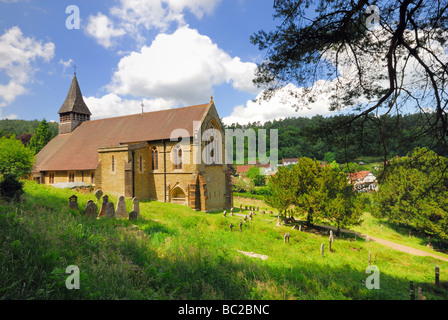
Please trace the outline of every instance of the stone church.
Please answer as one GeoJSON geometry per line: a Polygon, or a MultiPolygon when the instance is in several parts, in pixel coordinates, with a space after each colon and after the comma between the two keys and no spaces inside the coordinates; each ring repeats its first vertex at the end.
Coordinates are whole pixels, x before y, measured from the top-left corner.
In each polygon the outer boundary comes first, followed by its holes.
{"type": "Polygon", "coordinates": [[[213,100],[205,104],[187,107],[95,120],[90,120],[91,113],[83,99],[75,73],[66,99],[59,111],[59,134],[54,138],[37,154],[32,177],[40,183],[50,185],[61,182],[84,182],[108,194],[119,196],[123,195],[129,198],[136,197],[186,205],[194,210],[206,212],[230,208],[233,204],[233,198],[230,169],[226,164],[207,163],[203,161],[184,161],[184,159],[194,159],[193,150],[202,152],[208,143],[197,137],[198,129],[203,132],[211,128],[218,130],[222,136],[222,150],[224,150],[224,130],[213,100]],[[181,143],[170,139],[174,129],[183,132],[182,136],[188,143],[181,143]]]}

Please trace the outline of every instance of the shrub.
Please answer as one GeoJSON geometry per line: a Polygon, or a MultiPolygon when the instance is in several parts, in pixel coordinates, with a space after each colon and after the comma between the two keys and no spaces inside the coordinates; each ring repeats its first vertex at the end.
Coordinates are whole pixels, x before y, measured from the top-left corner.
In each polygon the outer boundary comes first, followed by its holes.
{"type": "Polygon", "coordinates": [[[20,200],[20,199],[24,192],[23,189],[23,183],[19,181],[15,175],[10,174],[6,174],[0,182],[0,197],[5,200],[10,201],[15,201],[20,200]]]}

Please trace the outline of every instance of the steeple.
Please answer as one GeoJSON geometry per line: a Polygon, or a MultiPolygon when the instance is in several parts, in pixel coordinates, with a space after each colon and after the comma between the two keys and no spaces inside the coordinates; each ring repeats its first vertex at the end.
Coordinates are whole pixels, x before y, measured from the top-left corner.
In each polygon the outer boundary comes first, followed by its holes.
{"type": "Polygon", "coordinates": [[[60,109],[58,113],[60,115],[59,128],[59,134],[69,133],[76,129],[82,122],[90,120],[91,113],[84,101],[82,95],[77,79],[75,72],[67,97],[60,109]]]}

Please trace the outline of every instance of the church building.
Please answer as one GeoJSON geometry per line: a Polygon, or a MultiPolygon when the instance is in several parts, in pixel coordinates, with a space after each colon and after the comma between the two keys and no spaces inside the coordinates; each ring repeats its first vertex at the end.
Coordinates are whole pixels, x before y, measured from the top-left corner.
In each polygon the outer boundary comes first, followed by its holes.
{"type": "Polygon", "coordinates": [[[208,212],[230,208],[233,204],[233,198],[230,169],[222,160],[221,164],[193,160],[199,150],[201,155],[208,144],[213,143],[213,139],[204,141],[197,135],[209,129],[218,130],[222,136],[222,150],[224,150],[224,130],[213,100],[205,104],[173,109],[129,115],[97,120],[89,120],[92,114],[83,99],[75,73],[66,99],[59,111],[59,134],[54,138],[37,154],[32,177],[40,183],[50,185],[61,182],[84,182],[93,186],[95,190],[100,189],[106,194],[131,198],[135,197],[185,205],[194,210],[208,212]],[[180,132],[186,144],[171,140],[173,132],[180,132]]]}

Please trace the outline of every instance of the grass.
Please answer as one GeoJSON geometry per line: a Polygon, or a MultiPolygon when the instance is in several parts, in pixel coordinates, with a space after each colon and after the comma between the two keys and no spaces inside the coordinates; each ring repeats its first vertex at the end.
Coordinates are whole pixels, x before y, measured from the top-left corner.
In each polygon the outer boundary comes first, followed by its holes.
{"type": "MultiPolygon", "coordinates": [[[[142,218],[134,222],[112,219],[88,219],[82,215],[87,200],[96,200],[93,194],[77,193],[80,212],[68,209],[68,198],[73,192],[27,182],[25,186],[26,195],[21,203],[0,203],[0,299],[243,299],[409,299],[409,281],[414,281],[428,299],[448,299],[448,292],[444,286],[436,287],[432,284],[435,264],[440,267],[440,280],[448,279],[448,263],[429,257],[411,256],[374,243],[348,237],[337,238],[333,245],[333,252],[328,252],[328,235],[291,230],[291,226],[275,226],[275,215],[257,213],[253,220],[244,223],[242,232],[238,232],[239,215],[223,217],[221,212],[209,213],[195,212],[183,206],[143,200],[140,204],[142,218]],[[366,280],[369,251],[375,259],[374,264],[380,269],[380,290],[368,290],[361,281],[366,280]],[[80,290],[67,290],[65,286],[67,275],[64,270],[70,265],[77,265],[81,271],[80,290]],[[267,261],[241,255],[237,250],[253,252],[268,255],[267,261]],[[289,245],[282,242],[285,231],[291,234],[289,245]],[[324,257],[320,252],[321,243],[325,244],[324,257]],[[231,232],[229,226],[230,222],[235,226],[231,232]]],[[[239,198],[243,205],[258,205],[260,200],[239,198]]],[[[131,203],[127,199],[127,206],[130,211],[131,203]]],[[[239,207],[237,197],[234,206],[239,207]]],[[[116,204],[117,199],[109,197],[116,204]]],[[[259,205],[261,210],[267,206],[259,205]]]]}

